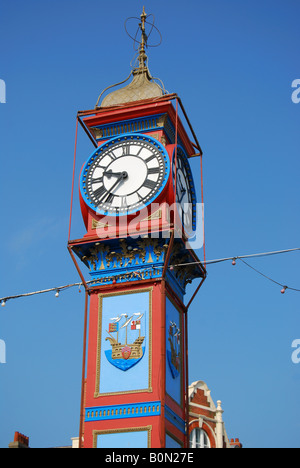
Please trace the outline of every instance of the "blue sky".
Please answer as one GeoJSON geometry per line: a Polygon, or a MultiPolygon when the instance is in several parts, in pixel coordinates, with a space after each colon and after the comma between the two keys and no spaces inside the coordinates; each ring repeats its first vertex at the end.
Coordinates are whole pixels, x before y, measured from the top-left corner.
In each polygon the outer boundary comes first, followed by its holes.
{"type": "MultiPolygon", "coordinates": [[[[163,38],[162,46],[148,50],[150,70],[153,76],[162,78],[167,91],[179,93],[203,149],[207,260],[217,258],[299,247],[299,137],[300,105],[292,102],[292,81],[299,78],[300,6],[298,0],[250,0],[171,1],[145,0],[146,12],[154,14],[163,38]]],[[[137,0],[102,2],[95,0],[1,1],[0,36],[2,46],[0,76],[7,85],[7,103],[0,104],[1,212],[1,297],[75,282],[79,279],[66,248],[67,243],[76,113],[80,110],[93,108],[101,90],[128,77],[134,50],[123,26],[126,17],[140,15],[143,3],[137,0]]],[[[230,262],[208,267],[208,277],[189,312],[190,382],[203,379],[211,389],[214,401],[221,398],[228,437],[239,437],[246,447],[299,447],[300,411],[299,407],[300,365],[291,363],[292,341],[300,338],[299,293],[288,291],[282,296],[279,287],[257,275],[240,262],[234,268],[230,262]]],[[[9,302],[0,312],[0,338],[6,342],[7,364],[0,364],[0,447],[6,447],[17,430],[28,435],[32,447],[68,446],[71,437],[77,436],[79,423],[84,294],[76,288],[60,294],[58,300],[53,293],[9,302]]],[[[299,252],[280,256],[251,260],[250,264],[279,282],[300,289],[299,252]]],[[[85,134],[79,133],[78,158],[83,163],[93,150],[85,134]]],[[[72,238],[85,233],[76,197],[72,238]]],[[[199,188],[199,162],[192,161],[196,182],[199,188]]]]}

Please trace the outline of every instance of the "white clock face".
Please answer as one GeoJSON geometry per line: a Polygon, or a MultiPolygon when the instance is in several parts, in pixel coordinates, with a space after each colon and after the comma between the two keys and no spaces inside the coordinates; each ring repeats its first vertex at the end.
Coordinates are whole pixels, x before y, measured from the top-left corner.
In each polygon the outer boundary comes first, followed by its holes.
{"type": "Polygon", "coordinates": [[[83,170],[81,188],[83,197],[92,208],[103,214],[121,215],[138,211],[156,198],[165,186],[169,168],[168,157],[163,147],[152,138],[143,136],[131,135],[112,140],[96,150],[83,170]]]}
{"type": "MultiPolygon", "coordinates": [[[[176,173],[177,177],[176,190],[176,201],[178,208],[179,214],[183,225],[185,229],[189,231],[193,228],[194,214],[194,209],[195,199],[193,181],[190,168],[187,159],[182,150],[179,147],[177,150],[177,168],[176,173]]],[[[173,179],[175,182],[175,155],[174,153],[173,162],[173,179]]]]}

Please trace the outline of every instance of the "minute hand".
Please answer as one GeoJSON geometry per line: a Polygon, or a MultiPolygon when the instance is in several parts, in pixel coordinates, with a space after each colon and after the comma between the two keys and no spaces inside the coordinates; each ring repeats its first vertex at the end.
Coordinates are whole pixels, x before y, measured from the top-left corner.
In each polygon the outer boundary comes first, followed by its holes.
{"type": "MultiPolygon", "coordinates": [[[[104,196],[107,196],[107,199],[111,193],[114,189],[120,182],[128,177],[128,176],[127,172],[122,172],[116,181],[110,189],[108,194],[104,194],[104,196]]],[[[103,195],[98,201],[98,203],[102,202],[103,200],[103,195]]]]}

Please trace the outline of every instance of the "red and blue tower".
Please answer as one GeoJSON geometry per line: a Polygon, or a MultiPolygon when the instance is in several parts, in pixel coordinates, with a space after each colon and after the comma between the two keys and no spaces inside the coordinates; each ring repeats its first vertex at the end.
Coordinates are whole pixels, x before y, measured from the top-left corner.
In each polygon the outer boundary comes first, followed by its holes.
{"type": "Polygon", "coordinates": [[[80,206],[86,230],[82,238],[74,240],[69,239],[68,248],[86,289],[85,333],[80,428],[80,446],[86,448],[163,448],[188,447],[188,345],[187,322],[188,309],[206,276],[206,270],[196,255],[191,241],[197,237],[197,248],[203,246],[202,211],[198,223],[196,191],[189,159],[202,156],[202,151],[179,98],[176,94],[168,94],[150,75],[145,52],[147,16],[143,10],[140,23],[141,37],[137,67],[132,70],[130,83],[98,99],[95,109],[79,112],[77,120],[93,143],[94,149],[81,164],[80,185],[80,206]],[[199,284],[190,302],[186,305],[184,300],[187,284],[197,279],[199,284]],[[186,120],[186,129],[179,115],[179,109],[186,120]],[[85,271],[89,271],[90,279],[85,280],[85,271]]]}

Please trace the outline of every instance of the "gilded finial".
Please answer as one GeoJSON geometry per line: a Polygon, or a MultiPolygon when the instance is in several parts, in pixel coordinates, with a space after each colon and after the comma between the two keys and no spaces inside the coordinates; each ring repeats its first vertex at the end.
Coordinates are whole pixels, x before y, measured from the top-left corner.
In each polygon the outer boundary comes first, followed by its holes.
{"type": "Polygon", "coordinates": [[[139,51],[139,68],[144,68],[147,58],[147,56],[145,52],[145,47],[147,47],[148,36],[146,34],[146,30],[145,25],[147,17],[147,15],[145,11],[145,7],[143,5],[143,11],[141,15],[141,22],[139,25],[139,27],[141,31],[141,39],[139,51]]]}
{"type": "Polygon", "coordinates": [[[125,22],[125,29],[130,38],[134,41],[135,46],[135,50],[138,54],[129,76],[123,81],[114,85],[109,86],[99,95],[96,105],[96,109],[100,107],[108,107],[136,101],[160,97],[166,93],[163,83],[157,78],[152,77],[148,68],[148,58],[146,54],[146,48],[151,47],[156,47],[160,45],[162,38],[160,32],[154,24],[155,19],[153,14],[148,15],[145,11],[144,6],[140,17],[130,17],[125,22]],[[109,89],[123,84],[127,82],[132,75],[132,82],[126,86],[116,90],[107,95],[99,106],[100,100],[103,94],[109,89]],[[138,20],[138,28],[135,36],[129,33],[126,26],[129,21],[135,21],[138,20]],[[154,44],[149,44],[149,39],[154,30],[158,33],[158,42],[154,44]],[[152,23],[148,20],[152,17],[152,23]],[[159,85],[156,81],[160,81],[159,85]]]}

